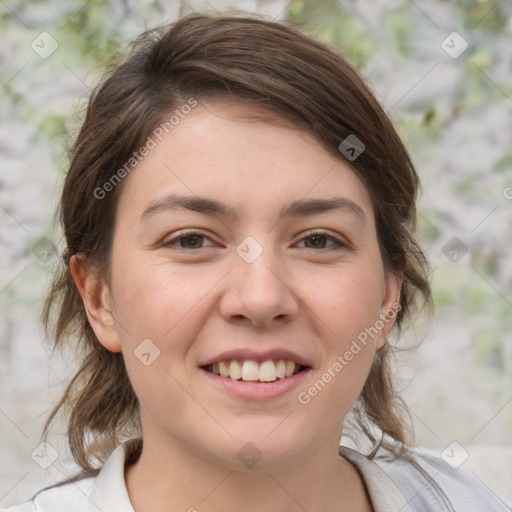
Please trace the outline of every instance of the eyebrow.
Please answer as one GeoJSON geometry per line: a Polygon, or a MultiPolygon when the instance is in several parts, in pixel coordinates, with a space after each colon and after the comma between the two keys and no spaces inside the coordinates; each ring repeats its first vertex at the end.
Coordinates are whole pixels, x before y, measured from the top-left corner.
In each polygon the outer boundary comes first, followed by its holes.
{"type": "MultiPolygon", "coordinates": [[[[162,199],[155,201],[149,205],[141,215],[141,221],[145,222],[157,212],[181,209],[186,209],[199,212],[199,213],[210,216],[221,215],[228,218],[239,219],[241,211],[239,207],[237,208],[208,197],[200,196],[181,196],[172,194],[162,199]]],[[[309,216],[323,212],[337,210],[342,210],[355,216],[364,223],[366,220],[366,216],[362,208],[354,201],[346,197],[332,197],[330,198],[313,198],[296,200],[288,204],[283,207],[279,216],[278,221],[288,217],[309,216]]]]}

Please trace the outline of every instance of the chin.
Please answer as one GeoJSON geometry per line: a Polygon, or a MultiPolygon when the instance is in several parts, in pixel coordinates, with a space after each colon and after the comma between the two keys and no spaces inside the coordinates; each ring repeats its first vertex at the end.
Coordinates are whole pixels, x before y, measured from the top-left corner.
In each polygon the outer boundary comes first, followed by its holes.
{"type": "Polygon", "coordinates": [[[274,422],[272,428],[262,428],[258,425],[244,429],[238,432],[228,429],[233,436],[214,452],[218,462],[232,470],[244,472],[264,472],[291,464],[300,456],[301,451],[306,448],[304,436],[297,432],[296,434],[290,429],[290,425],[283,426],[282,430],[278,427],[279,421],[274,422]]]}

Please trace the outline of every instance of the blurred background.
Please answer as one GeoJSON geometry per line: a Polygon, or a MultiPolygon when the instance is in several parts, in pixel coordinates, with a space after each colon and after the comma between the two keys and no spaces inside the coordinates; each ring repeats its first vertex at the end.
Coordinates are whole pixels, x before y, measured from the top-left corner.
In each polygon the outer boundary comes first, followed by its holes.
{"type": "Polygon", "coordinates": [[[418,325],[399,342],[404,348],[397,369],[398,386],[411,410],[417,444],[454,462],[475,475],[512,509],[512,2],[485,0],[442,1],[438,0],[328,0],[168,1],[148,0],[32,1],[0,0],[0,507],[27,499],[38,489],[74,471],[60,426],[50,440],[51,447],[40,447],[42,425],[74,369],[72,358],[52,354],[41,328],[39,318],[52,267],[58,263],[57,253],[63,245],[53,217],[61,181],[66,168],[67,152],[82,118],[85,102],[113,53],[142,31],[193,11],[214,12],[232,8],[285,20],[342,52],[363,74],[395,124],[411,155],[424,185],[419,206],[417,233],[431,261],[436,314],[431,324],[418,325]]]}

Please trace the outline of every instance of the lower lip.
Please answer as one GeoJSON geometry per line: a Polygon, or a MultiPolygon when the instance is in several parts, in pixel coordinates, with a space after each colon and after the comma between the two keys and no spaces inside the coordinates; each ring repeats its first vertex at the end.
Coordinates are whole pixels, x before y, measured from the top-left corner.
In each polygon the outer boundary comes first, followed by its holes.
{"type": "Polygon", "coordinates": [[[283,395],[297,387],[304,379],[311,369],[309,368],[289,377],[270,382],[260,382],[235,380],[217,375],[200,368],[200,371],[213,383],[232,395],[243,398],[253,400],[266,400],[276,398],[283,395]]]}

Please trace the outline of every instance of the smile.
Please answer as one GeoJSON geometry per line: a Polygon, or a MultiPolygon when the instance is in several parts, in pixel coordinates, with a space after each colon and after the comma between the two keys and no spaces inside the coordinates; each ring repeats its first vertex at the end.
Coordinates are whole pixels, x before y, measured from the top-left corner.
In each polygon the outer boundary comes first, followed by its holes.
{"type": "Polygon", "coordinates": [[[281,379],[285,379],[297,374],[307,368],[290,360],[286,360],[282,359],[276,360],[269,359],[262,362],[258,362],[250,359],[240,360],[233,359],[231,360],[225,360],[203,366],[204,370],[222,377],[237,381],[239,380],[251,382],[273,382],[281,379]]]}

